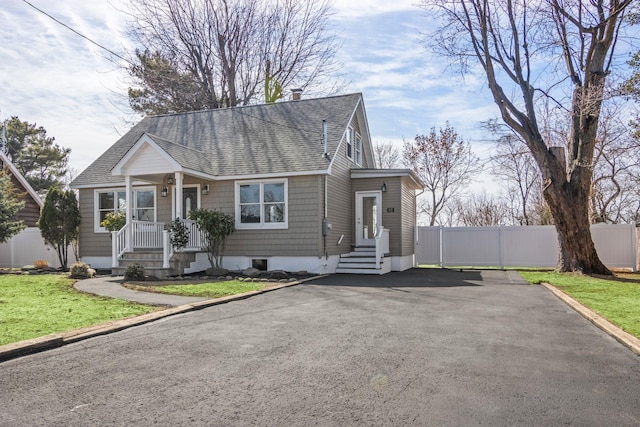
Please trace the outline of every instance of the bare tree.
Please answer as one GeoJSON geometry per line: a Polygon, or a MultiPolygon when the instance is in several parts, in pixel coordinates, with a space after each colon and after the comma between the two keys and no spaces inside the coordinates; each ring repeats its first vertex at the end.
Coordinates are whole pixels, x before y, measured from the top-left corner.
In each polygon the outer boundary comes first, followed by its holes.
{"type": "Polygon", "coordinates": [[[374,148],[375,164],[377,168],[386,169],[390,169],[397,168],[401,166],[401,154],[398,148],[390,142],[382,143],[383,142],[378,142],[374,144],[374,148]]]}
{"type": "Polygon", "coordinates": [[[489,196],[484,192],[477,194],[473,194],[455,202],[456,222],[461,225],[470,227],[493,226],[506,225],[509,220],[509,208],[502,199],[489,196]]]}
{"type": "Polygon", "coordinates": [[[417,174],[425,185],[425,201],[421,212],[428,216],[430,227],[438,223],[438,217],[448,202],[462,193],[476,174],[481,171],[480,159],[472,152],[470,144],[465,142],[457,133],[448,123],[438,131],[433,127],[428,135],[417,135],[413,142],[404,141],[403,157],[405,164],[417,174]]]}
{"type": "Polygon", "coordinates": [[[128,70],[136,85],[129,93],[131,106],[137,111],[147,113],[160,113],[235,106],[284,96],[280,88],[293,86],[304,89],[320,84],[336,70],[334,58],[337,48],[337,40],[328,27],[331,9],[327,0],[132,0],[128,13],[131,17],[128,34],[145,49],[137,53],[137,63],[128,70]]]}
{"type": "Polygon", "coordinates": [[[516,223],[523,225],[532,225],[537,223],[536,218],[532,215],[531,211],[535,202],[535,195],[541,191],[541,178],[539,170],[530,152],[523,141],[507,127],[492,121],[485,124],[487,128],[497,137],[494,149],[490,159],[492,173],[496,178],[501,178],[499,182],[504,189],[509,200],[511,215],[516,223]]]}
{"type": "Polygon", "coordinates": [[[620,119],[621,115],[620,106],[610,103],[603,109],[594,158],[594,168],[591,192],[591,219],[593,223],[600,222],[614,223],[636,221],[640,201],[637,189],[637,178],[640,174],[640,166],[637,162],[640,158],[640,140],[634,139],[627,125],[620,119]]]}
{"type": "Polygon", "coordinates": [[[514,2],[510,0],[423,0],[422,6],[428,9],[436,7],[444,21],[433,35],[434,44],[451,58],[459,61],[465,72],[471,60],[482,68],[495,102],[500,111],[502,120],[520,136],[531,152],[540,170],[543,180],[543,194],[553,216],[558,234],[560,253],[558,267],[560,271],[580,271],[586,273],[611,274],[598,257],[590,233],[589,206],[593,160],[605,82],[610,71],[620,27],[624,21],[623,15],[633,0],[543,0],[536,2],[514,2]],[[567,165],[551,151],[539,124],[540,100],[549,97],[558,108],[570,111],[571,119],[567,134],[567,165]]]}

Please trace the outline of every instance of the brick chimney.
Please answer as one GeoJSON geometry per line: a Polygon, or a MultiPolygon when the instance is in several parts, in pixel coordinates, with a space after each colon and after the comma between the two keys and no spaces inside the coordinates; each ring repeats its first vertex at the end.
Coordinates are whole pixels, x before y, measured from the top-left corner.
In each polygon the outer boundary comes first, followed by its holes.
{"type": "Polygon", "coordinates": [[[292,95],[292,100],[296,101],[301,99],[302,94],[303,90],[299,88],[295,88],[297,89],[291,89],[292,95]]]}

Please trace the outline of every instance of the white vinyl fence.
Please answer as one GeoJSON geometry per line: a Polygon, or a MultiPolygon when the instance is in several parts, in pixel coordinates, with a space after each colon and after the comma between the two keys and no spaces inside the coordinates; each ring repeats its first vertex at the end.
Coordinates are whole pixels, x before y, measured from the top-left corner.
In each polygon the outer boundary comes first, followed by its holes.
{"type": "MultiPolygon", "coordinates": [[[[48,262],[50,267],[59,267],[60,264],[55,250],[46,244],[41,236],[39,228],[35,227],[28,227],[5,243],[0,244],[0,268],[7,268],[11,267],[18,268],[27,265],[32,265],[37,260],[44,260],[48,262]]],[[[73,263],[73,252],[70,248],[69,253],[69,265],[73,263]]]]}
{"type": "MultiPolygon", "coordinates": [[[[435,264],[443,267],[452,266],[525,267],[553,267],[557,264],[559,253],[556,231],[554,226],[502,226],[498,227],[417,227],[416,255],[418,264],[435,264]]],[[[592,235],[598,254],[605,265],[610,268],[626,268],[637,271],[637,241],[635,224],[599,224],[591,226],[592,235]]]]}

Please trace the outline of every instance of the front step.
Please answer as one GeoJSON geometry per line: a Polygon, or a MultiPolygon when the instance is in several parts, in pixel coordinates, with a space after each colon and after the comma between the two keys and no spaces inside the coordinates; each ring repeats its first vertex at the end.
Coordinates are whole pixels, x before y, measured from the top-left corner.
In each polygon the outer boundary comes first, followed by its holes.
{"type": "Polygon", "coordinates": [[[339,262],[335,273],[354,274],[367,274],[378,275],[385,274],[391,271],[391,266],[388,257],[383,257],[380,263],[380,268],[376,268],[375,248],[371,247],[356,247],[353,251],[347,254],[341,254],[339,262]]]}
{"type": "Polygon", "coordinates": [[[143,266],[146,275],[162,278],[176,275],[180,273],[184,274],[184,269],[194,262],[196,257],[195,253],[182,252],[183,262],[182,267],[183,271],[179,273],[179,263],[174,254],[170,260],[170,268],[163,268],[163,255],[162,251],[154,250],[135,250],[137,251],[125,253],[119,262],[119,266],[112,269],[112,276],[119,276],[124,275],[127,266],[138,263],[143,266]]]}

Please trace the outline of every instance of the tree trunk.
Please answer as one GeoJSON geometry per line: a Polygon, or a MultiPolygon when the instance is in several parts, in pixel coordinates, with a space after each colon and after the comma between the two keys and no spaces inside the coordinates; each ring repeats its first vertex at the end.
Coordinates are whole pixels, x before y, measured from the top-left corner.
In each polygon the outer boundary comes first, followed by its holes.
{"type": "Polygon", "coordinates": [[[583,174],[577,173],[571,175],[568,182],[562,170],[555,173],[548,169],[550,178],[546,179],[544,183],[543,194],[554,219],[557,232],[560,252],[557,269],[562,272],[579,272],[585,274],[594,274],[611,275],[612,273],[600,260],[593,242],[590,227],[589,215],[590,173],[583,174]]]}

